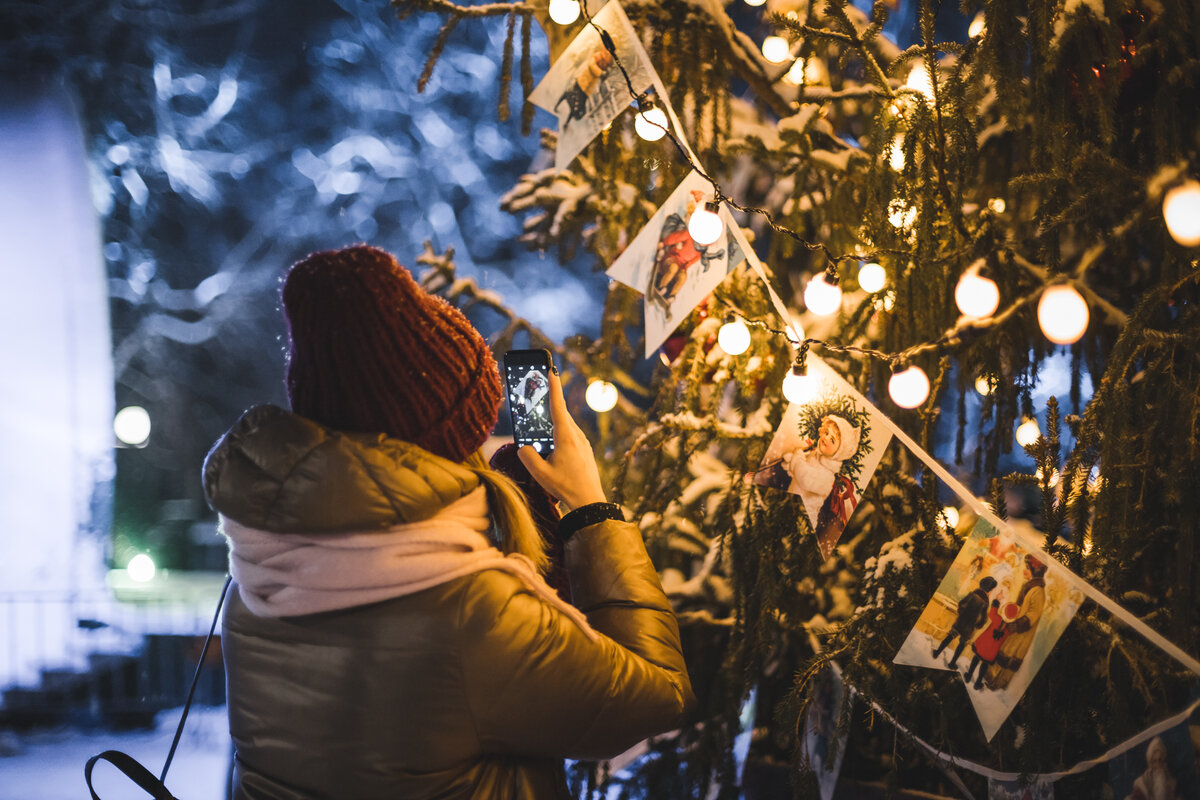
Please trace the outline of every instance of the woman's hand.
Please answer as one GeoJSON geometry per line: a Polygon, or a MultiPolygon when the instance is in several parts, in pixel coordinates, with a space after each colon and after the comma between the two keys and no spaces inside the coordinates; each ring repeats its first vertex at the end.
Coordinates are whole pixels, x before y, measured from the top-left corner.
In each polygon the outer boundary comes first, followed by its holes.
{"type": "Polygon", "coordinates": [[[559,376],[555,370],[550,373],[549,407],[554,430],[554,450],[546,460],[529,445],[520,448],[518,456],[535,480],[548,492],[562,503],[569,511],[587,504],[607,501],[589,440],[570,415],[566,405],[559,376]]]}

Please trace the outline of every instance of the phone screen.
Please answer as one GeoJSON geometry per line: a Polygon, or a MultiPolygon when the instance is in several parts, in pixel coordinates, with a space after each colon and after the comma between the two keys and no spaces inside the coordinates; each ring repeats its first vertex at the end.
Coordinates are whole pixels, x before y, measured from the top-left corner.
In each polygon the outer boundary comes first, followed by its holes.
{"type": "Polygon", "coordinates": [[[506,390],[512,421],[514,440],[518,447],[529,444],[542,456],[550,455],[553,448],[553,428],[550,415],[549,401],[551,357],[549,351],[542,349],[527,350],[509,350],[504,357],[504,367],[506,390]]]}

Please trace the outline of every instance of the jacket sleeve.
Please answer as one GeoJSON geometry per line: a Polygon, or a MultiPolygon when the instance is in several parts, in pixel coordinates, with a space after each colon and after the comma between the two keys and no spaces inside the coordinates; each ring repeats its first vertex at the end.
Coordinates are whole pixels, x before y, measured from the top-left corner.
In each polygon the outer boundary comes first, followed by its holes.
{"type": "Polygon", "coordinates": [[[677,622],[635,525],[608,520],[578,531],[566,545],[565,554],[573,598],[600,636],[592,640],[578,624],[507,574],[491,572],[477,576],[460,612],[465,639],[461,653],[463,675],[481,752],[535,756],[598,759],[614,756],[642,739],[678,726],[695,701],[682,656],[677,622]]]}

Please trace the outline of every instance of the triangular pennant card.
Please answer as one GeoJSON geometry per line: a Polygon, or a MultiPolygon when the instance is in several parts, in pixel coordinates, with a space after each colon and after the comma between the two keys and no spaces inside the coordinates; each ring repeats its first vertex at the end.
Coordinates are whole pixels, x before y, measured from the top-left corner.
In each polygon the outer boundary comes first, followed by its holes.
{"type": "Polygon", "coordinates": [[[810,354],[807,358],[807,401],[789,404],[761,465],[753,476],[753,482],[768,487],[784,490],[800,496],[823,559],[832,553],[875,470],[892,435],[880,412],[824,362],[810,354]]]}
{"type": "Polygon", "coordinates": [[[988,778],[988,800],[1054,800],[1054,793],[1053,782],[1034,779],[1032,781],[1023,783],[1019,780],[1003,780],[993,777],[988,778]]]}
{"type": "Polygon", "coordinates": [[[1062,578],[1015,540],[1011,533],[998,531],[984,520],[978,521],[893,661],[900,664],[941,669],[957,669],[964,677],[970,698],[989,742],[1010,714],[1083,601],[1083,592],[1062,578]]]}
{"type": "Polygon", "coordinates": [[[607,271],[608,276],[645,294],[645,354],[648,358],[700,302],[712,292],[746,257],[747,248],[742,233],[723,205],[719,214],[725,224],[725,232],[717,242],[707,246],[697,245],[688,232],[687,224],[693,210],[714,197],[712,184],[694,170],[679,185],[607,271]]]}
{"type": "Polygon", "coordinates": [[[640,94],[649,90],[655,81],[655,75],[632,26],[617,0],[611,0],[593,17],[594,25],[586,25],[555,62],[542,80],[530,95],[531,102],[557,116],[559,122],[558,141],[555,156],[555,168],[564,170],[598,133],[633,102],[625,72],[634,91],[640,94]],[[597,27],[611,36],[617,56],[615,60],[602,41],[597,27]]]}
{"type": "Polygon", "coordinates": [[[838,779],[846,746],[846,726],[842,723],[850,717],[845,704],[853,702],[853,690],[846,689],[839,666],[831,662],[816,679],[814,695],[806,710],[802,751],[805,762],[815,775],[821,800],[832,800],[838,779]]]}
{"type": "Polygon", "coordinates": [[[1161,797],[1175,800],[1200,797],[1200,777],[1191,733],[1194,729],[1187,719],[1178,724],[1155,732],[1156,726],[1129,743],[1137,742],[1108,762],[1108,774],[1113,797],[1119,800],[1156,800],[1161,797]]]}

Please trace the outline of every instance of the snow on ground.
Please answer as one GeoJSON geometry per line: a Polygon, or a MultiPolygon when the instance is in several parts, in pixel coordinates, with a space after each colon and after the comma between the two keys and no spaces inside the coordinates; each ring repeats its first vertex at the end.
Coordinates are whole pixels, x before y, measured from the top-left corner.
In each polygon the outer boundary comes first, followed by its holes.
{"type": "MultiPolygon", "coordinates": [[[[69,800],[89,797],[83,774],[84,765],[89,757],[105,750],[114,749],[124,751],[139,761],[156,776],[160,773],[180,717],[181,709],[171,709],[158,714],[155,729],[116,732],[103,730],[57,729],[14,735],[0,732],[0,800],[69,800]]],[[[226,721],[226,708],[192,708],[165,783],[172,793],[187,800],[224,800],[231,750],[226,721]]],[[[100,800],[146,800],[147,795],[112,766],[102,762],[93,771],[93,783],[100,800]]]]}

